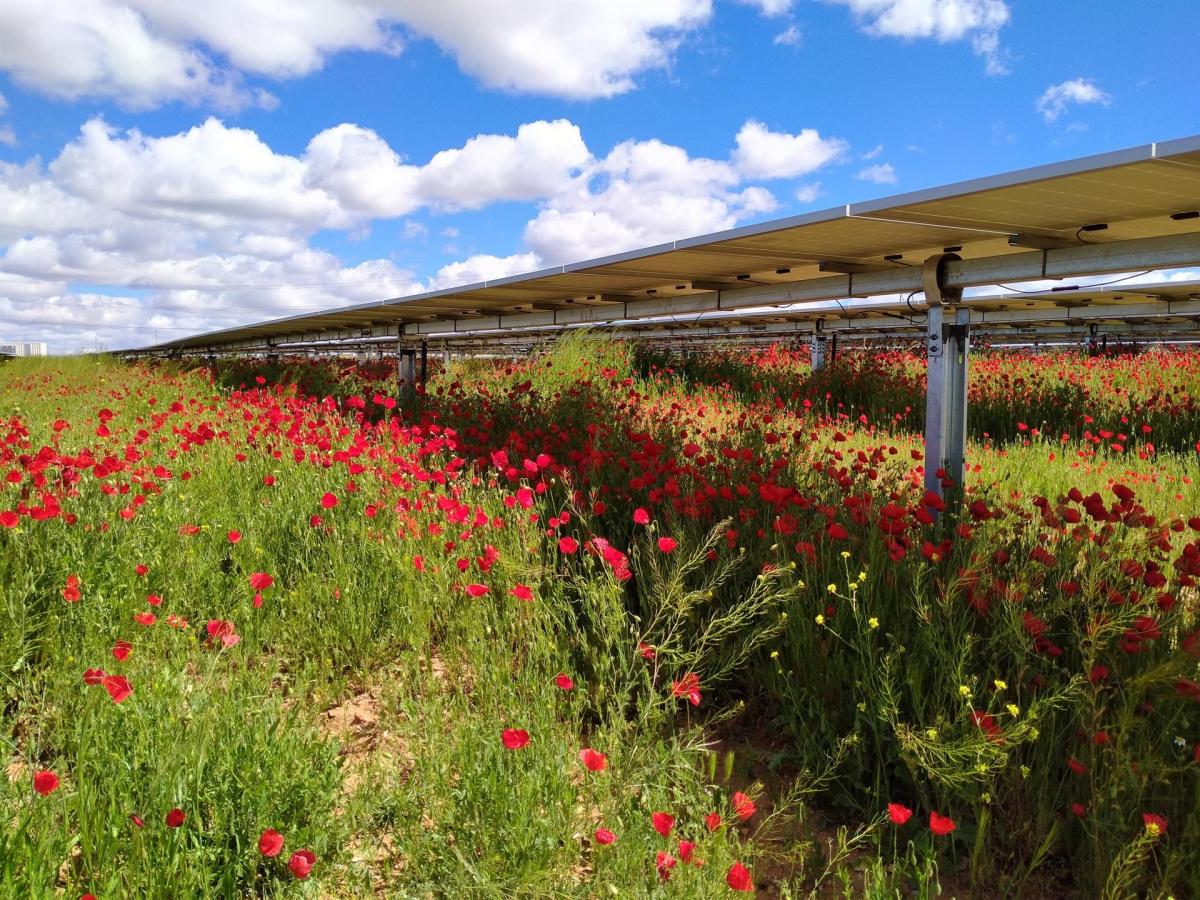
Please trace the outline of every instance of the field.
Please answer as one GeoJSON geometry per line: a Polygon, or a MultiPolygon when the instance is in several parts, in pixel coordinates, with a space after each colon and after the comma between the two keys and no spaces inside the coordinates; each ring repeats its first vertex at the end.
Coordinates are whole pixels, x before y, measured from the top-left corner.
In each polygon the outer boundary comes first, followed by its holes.
{"type": "Polygon", "coordinates": [[[82,358],[6,362],[0,370],[0,894],[6,897],[731,897],[1190,897],[1200,893],[1200,638],[1196,581],[1200,574],[1200,352],[1123,354],[981,352],[972,360],[969,471],[963,505],[944,510],[922,487],[923,360],[901,352],[848,352],[815,376],[803,351],[737,349],[672,356],[580,338],[521,361],[459,360],[432,375],[425,395],[396,398],[389,363],[223,361],[216,370],[82,358]]]}

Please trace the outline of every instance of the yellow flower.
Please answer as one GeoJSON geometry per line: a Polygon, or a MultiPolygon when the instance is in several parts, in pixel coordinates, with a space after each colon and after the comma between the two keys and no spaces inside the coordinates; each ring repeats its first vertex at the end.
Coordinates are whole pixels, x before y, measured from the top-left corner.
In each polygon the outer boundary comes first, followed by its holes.
{"type": "Polygon", "coordinates": [[[938,736],[938,730],[934,728],[930,728],[926,730],[926,735],[929,740],[935,740],[938,736]]]}
{"type": "Polygon", "coordinates": [[[851,553],[848,551],[843,550],[845,551],[840,552],[843,559],[848,559],[851,557],[851,553]]]}
{"type": "Polygon", "coordinates": [[[1006,690],[1008,686],[1006,682],[997,678],[993,683],[997,690],[1006,690]]]}
{"type": "Polygon", "coordinates": [[[879,621],[876,617],[872,617],[868,620],[868,624],[871,629],[877,629],[879,626],[879,621]]]}
{"type": "Polygon", "coordinates": [[[1020,708],[1015,704],[1008,704],[1006,708],[1011,715],[1015,717],[1020,714],[1020,708]]]}
{"type": "Polygon", "coordinates": [[[779,655],[779,651],[777,650],[773,650],[770,655],[770,658],[774,660],[774,659],[778,659],[779,655]]]}
{"type": "Polygon", "coordinates": [[[1020,769],[1020,773],[1023,778],[1027,778],[1030,774],[1031,771],[1029,767],[1021,764],[1020,769]]]}
{"type": "Polygon", "coordinates": [[[971,692],[970,688],[966,685],[960,685],[958,689],[959,694],[964,698],[971,698],[971,692]]]}
{"type": "Polygon", "coordinates": [[[825,621],[825,618],[823,614],[818,614],[815,618],[816,624],[820,625],[824,625],[825,621]]]}
{"type": "Polygon", "coordinates": [[[858,580],[864,583],[867,579],[867,575],[865,571],[861,571],[858,575],[858,580]]]}
{"type": "Polygon", "coordinates": [[[830,584],[826,586],[829,593],[837,593],[837,584],[830,584]]]}

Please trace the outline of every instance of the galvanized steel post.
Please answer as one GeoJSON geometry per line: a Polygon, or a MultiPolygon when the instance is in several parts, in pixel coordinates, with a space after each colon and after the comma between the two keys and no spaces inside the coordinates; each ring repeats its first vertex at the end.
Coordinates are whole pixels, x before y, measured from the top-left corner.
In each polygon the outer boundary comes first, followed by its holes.
{"type": "Polygon", "coordinates": [[[925,486],[928,491],[943,497],[946,483],[961,489],[964,477],[967,415],[967,382],[969,347],[969,310],[956,306],[961,300],[961,290],[947,289],[944,284],[945,264],[960,259],[956,254],[948,253],[931,257],[924,262],[922,281],[928,308],[926,330],[927,376],[925,440],[925,486]]]}

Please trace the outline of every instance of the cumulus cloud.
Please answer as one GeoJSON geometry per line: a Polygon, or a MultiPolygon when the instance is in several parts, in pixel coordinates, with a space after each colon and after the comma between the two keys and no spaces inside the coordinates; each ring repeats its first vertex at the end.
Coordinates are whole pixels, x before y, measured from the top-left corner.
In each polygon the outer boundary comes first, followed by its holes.
{"type": "Polygon", "coordinates": [[[753,6],[759,9],[762,14],[768,16],[778,16],[787,13],[791,8],[793,4],[793,0],[739,0],[742,4],[753,6]]]}
{"type": "Polygon", "coordinates": [[[807,128],[795,134],[771,131],[759,121],[748,120],[736,135],[737,148],[733,158],[740,172],[751,178],[784,178],[804,175],[840,158],[848,148],[846,142],[836,138],[822,138],[815,129],[807,128]]]}
{"type": "Polygon", "coordinates": [[[941,43],[968,40],[977,54],[983,58],[989,74],[1005,74],[1008,70],[1004,52],[998,34],[1012,16],[1005,0],[828,0],[849,8],[870,34],[908,39],[933,39],[941,43]]]}
{"type": "Polygon", "coordinates": [[[893,166],[889,162],[888,163],[874,164],[863,169],[854,176],[856,179],[871,182],[877,184],[894,184],[898,180],[893,166]]]}
{"type": "MultiPolygon", "coordinates": [[[[49,162],[0,163],[0,330],[16,335],[38,328],[60,347],[70,346],[68,322],[111,344],[132,345],[170,335],[508,275],[729,227],[777,208],[776,197],[757,181],[812,172],[840,157],[846,145],[808,130],[788,135],[749,121],[733,140],[728,159],[691,156],[685,149],[657,140],[623,141],[601,156],[589,150],[577,125],[565,120],[526,123],[510,135],[479,135],[422,163],[407,161],[378,134],[348,122],[319,132],[298,155],[278,152],[252,130],[232,127],[213,117],[177,134],[151,135],[137,129],[121,130],[96,117],[49,162]],[[423,241],[430,226],[407,215],[477,209],[505,201],[535,205],[523,234],[524,246],[508,256],[480,254],[443,266],[427,281],[383,258],[348,267],[336,255],[313,246],[314,236],[331,231],[357,236],[378,221],[396,220],[394,235],[423,241]]],[[[812,201],[819,185],[799,188],[797,198],[812,201]]],[[[439,231],[445,237],[460,236],[452,224],[439,231]]]]}
{"type": "Polygon", "coordinates": [[[203,3],[182,3],[177,0],[6,0],[0,7],[0,68],[25,87],[59,99],[110,98],[130,108],[149,108],[174,100],[232,110],[250,105],[271,106],[276,99],[263,89],[245,84],[245,75],[278,79],[300,77],[319,69],[332,54],[354,50],[396,55],[402,51],[405,35],[429,37],[457,60],[461,68],[491,87],[577,98],[608,97],[631,89],[640,73],[667,65],[682,39],[711,16],[711,0],[578,0],[567,5],[556,0],[439,0],[288,0],[207,0],[203,3]]]}
{"type": "Polygon", "coordinates": [[[1036,101],[1035,107],[1047,123],[1053,123],[1063,115],[1071,105],[1093,105],[1108,106],[1111,102],[1111,97],[1088,79],[1077,78],[1049,86],[1036,101]]]}

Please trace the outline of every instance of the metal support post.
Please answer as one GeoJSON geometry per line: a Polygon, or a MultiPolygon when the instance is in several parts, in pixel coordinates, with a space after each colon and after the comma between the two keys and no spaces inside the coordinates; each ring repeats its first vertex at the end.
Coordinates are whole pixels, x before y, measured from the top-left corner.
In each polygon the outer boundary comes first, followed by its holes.
{"type": "Polygon", "coordinates": [[[829,365],[832,366],[836,363],[838,336],[836,332],[832,335],[830,342],[829,365]]]}
{"type": "Polygon", "coordinates": [[[401,388],[410,389],[415,383],[415,358],[416,354],[414,348],[399,348],[397,361],[398,365],[397,374],[401,388]]]}
{"type": "Polygon", "coordinates": [[[822,324],[822,320],[817,320],[815,324],[815,331],[811,340],[811,369],[813,373],[823,370],[825,365],[825,360],[826,338],[823,333],[822,324]]]}
{"type": "Polygon", "coordinates": [[[420,347],[420,383],[423,388],[426,383],[428,371],[428,346],[426,340],[422,340],[420,347]]]}
{"type": "Polygon", "coordinates": [[[958,489],[963,484],[967,417],[967,384],[969,345],[969,310],[955,306],[961,299],[961,291],[946,290],[943,282],[945,263],[958,258],[955,254],[941,254],[925,261],[923,280],[928,307],[926,336],[927,374],[925,441],[925,488],[940,497],[944,495],[944,481],[949,481],[958,489]]]}

